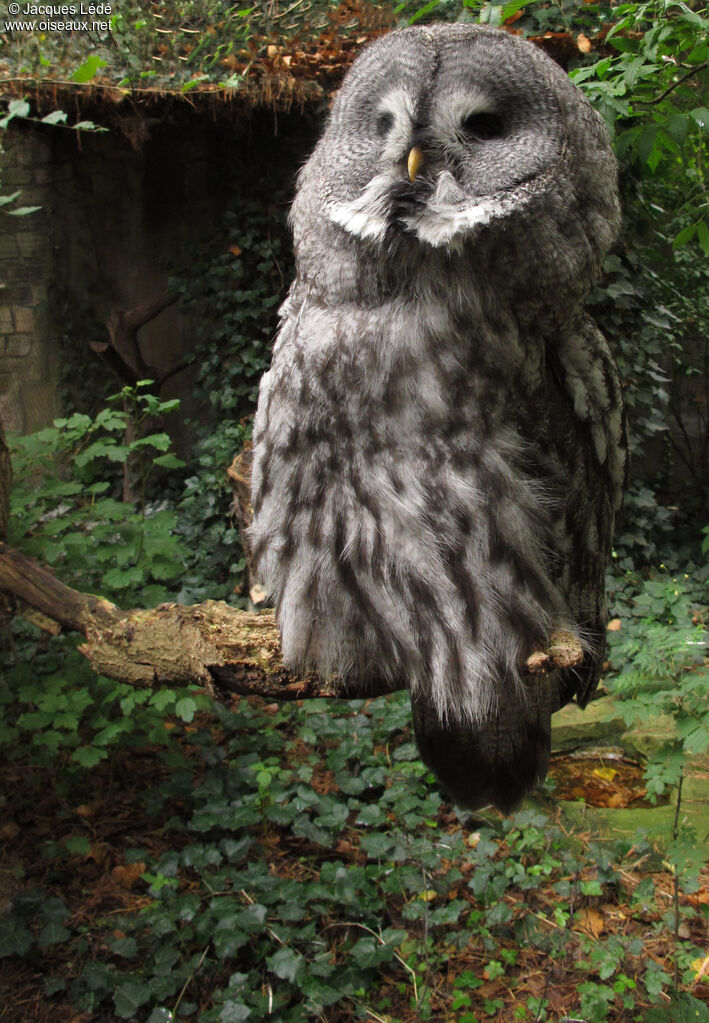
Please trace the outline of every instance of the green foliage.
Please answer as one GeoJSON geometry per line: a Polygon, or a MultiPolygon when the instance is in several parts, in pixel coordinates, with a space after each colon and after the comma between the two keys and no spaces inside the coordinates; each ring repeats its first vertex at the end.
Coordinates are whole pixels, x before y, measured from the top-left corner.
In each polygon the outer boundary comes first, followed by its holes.
{"type": "MultiPolygon", "coordinates": [[[[164,851],[153,855],[148,848],[132,848],[129,859],[144,862],[142,908],[98,920],[92,927],[93,947],[103,949],[98,957],[86,955],[85,939],[64,908],[42,901],[41,893],[16,900],[7,921],[4,954],[42,956],[43,943],[64,946],[74,966],[51,980],[55,991],[65,991],[77,1012],[106,1013],[139,1021],[183,1018],[207,1021],[273,1018],[303,1021],[338,1011],[345,1018],[389,1015],[392,989],[417,1020],[440,1018],[441,980],[458,954],[471,965],[452,975],[449,1006],[458,1019],[496,1018],[505,1005],[504,992],[524,983],[525,955],[540,954],[549,968],[579,972],[578,992],[584,1019],[602,1020],[633,1008],[637,994],[656,996],[671,983],[643,954],[643,938],[620,934],[588,939],[575,926],[590,898],[611,898],[634,856],[642,863],[649,850],[643,839],[591,846],[538,810],[525,810],[506,820],[491,819],[471,833],[449,816],[419,762],[408,729],[408,699],[402,693],[386,699],[332,705],[310,700],[305,706],[260,707],[244,703],[233,713],[216,707],[216,723],[204,718],[189,734],[190,762],[175,760],[171,772],[143,792],[149,817],[168,820],[164,851]],[[500,985],[494,993],[480,993],[485,982],[500,985]]],[[[523,1019],[545,1019],[544,999],[531,1002],[523,1019]]],[[[700,951],[682,941],[682,961],[688,964],[700,951]]]]}
{"type": "Polygon", "coordinates": [[[171,440],[164,431],[143,436],[140,430],[149,417],[166,415],[176,409],[175,401],[162,402],[146,391],[147,381],[135,389],[127,388],[112,397],[112,405],[93,418],[79,413],[54,421],[54,426],[11,441],[14,481],[11,499],[10,543],[51,566],[62,579],[76,588],[104,595],[130,606],[151,606],[165,599],[183,572],[185,553],[176,534],[176,513],[168,508],[146,503],[148,483],[155,470],[172,471],[184,464],[170,452],[171,440]],[[136,478],[141,504],[119,500],[123,471],[128,465],[136,478]]]}
{"type": "Polygon", "coordinates": [[[233,514],[233,493],[228,483],[227,470],[237,452],[241,450],[250,435],[250,427],[228,420],[201,429],[193,451],[188,474],[182,483],[180,493],[175,496],[176,531],[184,552],[184,565],[180,578],[179,601],[183,603],[198,602],[205,599],[222,599],[244,606],[248,597],[242,591],[245,563],[239,528],[233,514]]]}
{"type": "Polygon", "coordinates": [[[0,211],[6,215],[19,216],[24,216],[35,212],[42,207],[36,206],[14,206],[13,204],[21,194],[19,190],[9,195],[0,195],[0,211]]]}
{"type": "MultiPolygon", "coordinates": [[[[177,512],[147,501],[149,481],[156,472],[173,472],[183,465],[171,452],[167,433],[144,433],[144,425],[176,410],[176,401],[163,402],[148,392],[149,382],[142,382],[135,388],[125,388],[94,418],[79,414],[55,421],[53,427],[10,441],[14,467],[9,542],[50,567],[66,583],[84,591],[95,592],[129,606],[152,606],[171,597],[179,585],[190,554],[177,533],[177,512]],[[127,465],[131,466],[142,501],[138,503],[119,500],[127,465]]],[[[146,741],[167,744],[164,716],[169,713],[188,723],[198,707],[210,706],[206,698],[164,689],[152,694],[95,675],[72,639],[45,638],[18,619],[14,624],[14,657],[6,663],[5,684],[0,690],[0,746],[12,760],[31,749],[35,762],[49,764],[66,752],[72,764],[89,769],[122,747],[146,741]]]]}
{"type": "Polygon", "coordinates": [[[648,793],[653,801],[669,787],[677,785],[683,773],[687,757],[702,754],[709,748],[709,708],[705,699],[709,675],[705,660],[708,633],[702,619],[708,603],[707,572],[705,568],[696,576],[671,574],[665,570],[642,582],[630,572],[615,592],[615,611],[624,610],[620,632],[611,633],[611,656],[618,673],[608,678],[607,684],[626,723],[631,726],[661,714],[669,722],[667,738],[661,741],[648,759],[646,774],[648,793]]]}
{"type": "MultiPolygon", "coordinates": [[[[662,724],[662,731],[647,755],[645,771],[646,791],[652,803],[669,790],[674,790],[675,818],[672,839],[666,851],[666,864],[672,873],[674,890],[673,906],[664,915],[663,924],[674,933],[674,988],[679,991],[684,964],[679,940],[682,912],[679,892],[692,893],[697,890],[699,873],[705,861],[704,841],[682,816],[682,789],[689,758],[705,755],[709,747],[709,710],[706,699],[709,672],[706,651],[709,634],[706,630],[709,566],[705,565],[691,572],[672,574],[665,566],[644,581],[629,570],[614,592],[615,612],[621,614],[619,631],[610,633],[612,662],[617,672],[606,677],[606,684],[626,725],[632,728],[651,720],[662,724]]],[[[649,976],[647,986],[648,994],[655,997],[667,979],[649,976]]],[[[682,1018],[678,1003],[678,1018],[682,1018]]]]}
{"type": "MultiPolygon", "coordinates": [[[[19,190],[9,195],[0,195],[0,212],[6,215],[23,216],[36,212],[40,207],[36,206],[15,206],[14,204],[21,194],[19,190]]],[[[11,120],[16,116],[25,116],[29,111],[29,105],[23,100],[13,100],[9,102],[7,114],[0,121],[0,128],[6,129],[11,120]]],[[[4,149],[0,140],[0,157],[4,149]]]]}
{"type": "Polygon", "coordinates": [[[277,312],[292,274],[291,242],[286,222],[286,201],[270,192],[264,202],[237,200],[225,218],[222,235],[196,254],[188,275],[171,280],[171,288],[182,295],[182,307],[197,325],[198,342],[192,356],[198,368],[194,391],[203,409],[199,423],[194,424],[195,444],[189,472],[180,497],[176,497],[180,534],[190,554],[179,599],[185,601],[200,600],[208,596],[246,605],[248,595],[242,591],[245,563],[238,528],[232,513],[233,496],[225,473],[233,458],[251,436],[250,417],[255,407],[259,380],[270,364],[271,348],[277,325],[277,312]]]}
{"type": "Polygon", "coordinates": [[[668,1019],[675,1023],[709,1023],[709,1008],[705,1002],[701,1002],[691,995],[683,994],[672,998],[670,1004],[660,1009],[650,1010],[644,1018],[643,1023],[665,1023],[668,1019]]]}
{"type": "Polygon", "coordinates": [[[71,936],[64,923],[71,914],[61,899],[54,897],[48,897],[46,892],[35,889],[28,889],[15,896],[12,900],[12,911],[3,918],[3,927],[0,931],[0,958],[12,955],[26,955],[33,946],[42,949],[64,942],[71,936]]]}
{"type": "Polygon", "coordinates": [[[613,22],[604,41],[617,53],[572,73],[572,78],[585,92],[613,129],[619,125],[615,146],[618,157],[635,165],[642,175],[649,172],[655,179],[671,182],[673,189],[679,185],[682,204],[677,212],[689,215],[690,221],[674,239],[675,247],[696,238],[705,254],[709,254],[709,215],[704,167],[707,155],[707,132],[709,128],[709,110],[702,102],[701,86],[709,81],[709,18],[676,0],[654,0],[643,4],[622,4],[613,10],[613,22]]]}
{"type": "MultiPolygon", "coordinates": [[[[600,1021],[634,1009],[637,999],[656,1001],[674,984],[671,975],[643,957],[643,940],[630,934],[588,939],[576,928],[589,900],[613,898],[634,854],[642,864],[650,850],[643,838],[591,846],[540,810],[525,810],[508,819],[488,819],[472,834],[451,817],[420,763],[409,730],[410,713],[407,696],[334,705],[327,701],[264,708],[244,702],[234,711],[214,707],[215,718],[193,715],[204,698],[161,691],[152,694],[93,677],[82,658],[51,638],[11,668],[1,701],[0,751],[21,760],[29,743],[33,761],[74,773],[74,785],[103,758],[151,743],[171,765],[170,772],[142,791],[144,814],[168,820],[163,852],[136,847],[129,858],[144,862],[142,909],[93,923],[92,942],[104,950],[99,958],[87,954],[84,936],[47,892],[15,901],[5,921],[3,955],[43,957],[46,948],[65,950],[67,960],[81,965],[51,978],[49,992],[64,993],[77,1012],[113,1012],[117,1018],[154,1021],[180,1018],[309,1020],[336,1010],[353,1019],[371,1012],[386,1017],[393,984],[419,1020],[438,1018],[441,978],[459,954],[477,966],[453,975],[448,1004],[461,1021],[497,1017],[505,1004],[504,992],[524,982],[526,949],[565,971],[577,970],[580,1011],[586,1019],[600,1021]],[[174,742],[182,729],[165,730],[164,711],[191,721],[188,748],[174,742]],[[499,993],[480,995],[483,982],[500,984],[499,993]]],[[[637,622],[673,627],[694,610],[694,600],[669,576],[649,589],[630,576],[616,602],[638,608],[637,622]]],[[[42,851],[58,878],[74,857],[91,855],[87,837],[72,830],[42,851]]],[[[666,854],[684,888],[690,891],[697,866],[686,856],[693,837],[682,833],[666,854]]],[[[690,984],[699,949],[678,939],[675,954],[683,984],[690,984]]],[[[520,1019],[548,1019],[545,999],[529,997],[520,1019]]],[[[649,877],[649,890],[636,891],[637,914],[645,921],[654,886],[649,877]]],[[[671,912],[650,925],[659,938],[673,931],[671,912]]],[[[629,669],[638,651],[613,649],[614,659],[629,669]]]]}
{"type": "Polygon", "coordinates": [[[259,203],[258,196],[236,200],[224,219],[224,229],[216,245],[213,239],[202,252],[196,254],[188,276],[172,279],[171,288],[182,295],[182,306],[201,327],[194,358],[199,368],[196,391],[206,407],[206,413],[219,423],[226,417],[237,422],[255,408],[259,380],[270,364],[270,351],[277,324],[277,311],[292,276],[292,245],[286,222],[287,199],[270,194],[259,203]]]}
{"type": "MultiPolygon", "coordinates": [[[[68,116],[63,110],[57,109],[40,118],[31,115],[31,107],[28,100],[9,100],[6,114],[0,121],[0,128],[5,129],[12,120],[16,118],[40,124],[56,125],[80,132],[103,132],[109,129],[87,120],[78,121],[72,124],[68,124],[68,116]]],[[[76,75],[86,75],[94,63],[95,58],[91,58],[83,67],[77,70],[76,75]]],[[[86,77],[74,78],[75,82],[81,82],[89,81],[86,77]]],[[[31,212],[40,207],[35,207],[23,212],[31,212]]]]}
{"type": "Polygon", "coordinates": [[[612,345],[623,381],[631,447],[631,471],[640,476],[626,502],[626,512],[618,544],[637,561],[651,564],[669,527],[677,529],[667,512],[658,507],[657,493],[672,496],[666,503],[683,505],[681,518],[692,523],[692,530],[703,524],[709,488],[708,408],[704,392],[705,366],[709,353],[709,277],[705,258],[698,248],[688,248],[672,254],[668,235],[672,219],[663,189],[641,186],[628,210],[627,234],[623,252],[608,257],[603,281],[590,296],[590,310],[612,345]],[[678,477],[684,476],[687,485],[678,487],[678,477]],[[649,467],[654,465],[655,479],[650,478],[649,467]]]}

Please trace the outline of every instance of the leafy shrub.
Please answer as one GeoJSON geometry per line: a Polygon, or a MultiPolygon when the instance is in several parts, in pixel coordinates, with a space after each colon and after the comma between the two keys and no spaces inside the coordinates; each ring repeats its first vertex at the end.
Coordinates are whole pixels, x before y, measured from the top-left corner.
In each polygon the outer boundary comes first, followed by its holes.
{"type": "Polygon", "coordinates": [[[155,469],[175,470],[184,464],[170,452],[171,440],[165,432],[140,435],[140,427],[148,416],[164,415],[175,410],[177,402],[161,402],[143,389],[126,389],[113,397],[112,407],[104,409],[94,418],[79,413],[55,421],[53,426],[11,441],[14,480],[11,496],[10,543],[47,564],[67,583],[79,589],[100,593],[132,607],[142,602],[147,607],[166,599],[183,570],[185,555],[175,534],[176,514],[170,509],[146,502],[148,482],[155,469]],[[130,464],[143,497],[140,504],[119,500],[123,469],[130,464]],[[135,414],[115,406],[126,401],[136,404],[135,414]],[[126,439],[131,424],[138,432],[136,439],[126,439]]]}
{"type": "Polygon", "coordinates": [[[235,423],[255,409],[259,380],[270,364],[271,347],[277,324],[277,310],[292,276],[291,242],[286,222],[287,199],[271,194],[259,202],[257,193],[246,200],[238,199],[225,217],[224,230],[217,243],[213,240],[201,254],[197,254],[187,277],[175,277],[170,288],[181,294],[183,307],[199,325],[198,343],[192,356],[198,367],[196,394],[202,400],[205,411],[200,427],[207,428],[228,419],[235,423]]]}
{"type": "Polygon", "coordinates": [[[177,599],[184,603],[197,602],[208,598],[226,600],[241,606],[247,604],[247,595],[243,589],[245,566],[240,532],[232,512],[233,494],[228,483],[227,469],[250,435],[250,426],[227,419],[209,428],[201,429],[191,459],[189,473],[182,484],[181,491],[174,497],[177,516],[177,531],[184,549],[186,562],[177,599]]]}
{"type": "MultiPolygon", "coordinates": [[[[184,464],[170,452],[171,442],[166,432],[142,434],[144,424],[176,410],[177,402],[161,402],[147,391],[147,382],[114,395],[112,405],[93,418],[77,413],[37,433],[11,440],[13,486],[11,494],[10,543],[45,564],[71,587],[100,594],[128,607],[154,605],[171,597],[181,582],[189,554],[177,533],[177,514],[172,508],[147,501],[150,477],[156,472],[173,472],[184,464]],[[125,466],[130,465],[142,497],[141,503],[120,500],[125,466]]],[[[17,618],[14,623],[14,655],[6,663],[6,685],[0,689],[0,746],[13,758],[24,754],[28,742],[37,761],[47,764],[68,750],[72,763],[90,767],[126,743],[151,741],[167,745],[163,714],[170,712],[190,721],[198,706],[209,706],[203,697],[166,689],[152,694],[96,675],[76,648],[76,638],[49,637],[17,618]]]]}
{"type": "MultiPolygon", "coordinates": [[[[668,735],[650,755],[646,770],[648,792],[652,801],[670,786],[677,786],[684,771],[687,757],[702,754],[709,748],[709,710],[705,701],[709,672],[705,663],[708,634],[703,618],[707,602],[706,569],[696,576],[670,574],[666,569],[657,572],[653,578],[641,581],[629,574],[622,594],[626,610],[619,632],[611,632],[611,656],[618,673],[607,678],[607,684],[627,725],[632,726],[661,715],[671,722],[668,735]]],[[[616,591],[616,612],[621,604],[616,591]]]]}

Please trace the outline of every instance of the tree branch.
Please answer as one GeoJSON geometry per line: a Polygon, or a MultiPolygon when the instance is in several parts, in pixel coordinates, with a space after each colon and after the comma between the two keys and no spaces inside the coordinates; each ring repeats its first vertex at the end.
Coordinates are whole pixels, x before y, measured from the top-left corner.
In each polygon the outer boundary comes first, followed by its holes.
{"type": "Polygon", "coordinates": [[[166,308],[178,301],[179,296],[166,292],[144,302],[131,310],[113,310],[107,318],[106,326],[109,337],[109,342],[89,342],[91,348],[106,361],[113,372],[126,384],[133,386],[141,379],[150,378],[163,383],[168,376],[173,375],[185,366],[183,362],[175,366],[161,376],[156,368],[148,365],[143,358],[137,333],[141,327],[154,319],[166,308]]]}
{"type": "MultiPolygon", "coordinates": [[[[86,639],[79,649],[98,673],[135,686],[153,688],[194,684],[203,685],[214,699],[230,704],[235,696],[256,695],[273,700],[312,698],[364,698],[383,695],[405,686],[374,678],[362,687],[346,686],[335,679],[323,680],[313,674],[295,675],[283,663],[277,626],[272,612],[249,613],[215,600],[189,606],[168,603],[152,609],[122,610],[102,597],[78,592],[58,580],[52,573],[0,542],[0,591],[5,591],[66,629],[80,632],[86,639]]],[[[576,638],[567,633],[556,633],[547,650],[532,654],[523,669],[524,674],[543,674],[557,667],[571,667],[581,663],[584,654],[576,638]]]]}

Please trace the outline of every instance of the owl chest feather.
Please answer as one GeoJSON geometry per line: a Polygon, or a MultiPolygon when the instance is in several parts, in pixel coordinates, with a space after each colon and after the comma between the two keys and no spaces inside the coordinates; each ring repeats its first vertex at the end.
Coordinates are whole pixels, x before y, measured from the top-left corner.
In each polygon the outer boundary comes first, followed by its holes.
{"type": "Polygon", "coordinates": [[[434,478],[446,473],[473,484],[488,447],[510,458],[533,440],[533,424],[520,406],[520,394],[537,401],[545,385],[545,351],[543,338],[523,337],[511,316],[492,324],[470,310],[456,310],[441,302],[398,298],[372,307],[343,303],[333,307],[306,299],[284,325],[275,348],[272,370],[263,388],[270,436],[276,439],[276,451],[306,453],[305,467],[321,482],[338,487],[350,475],[387,471],[394,492],[402,490],[402,472],[434,478]]]}
{"type": "Polygon", "coordinates": [[[551,455],[543,452],[521,395],[541,408],[546,381],[543,339],[523,337],[512,317],[486,323],[479,315],[419,299],[398,299],[376,307],[330,306],[305,298],[285,321],[274,351],[273,365],[262,384],[256,430],[253,546],[278,609],[284,653],[292,664],[316,663],[322,671],[363,679],[377,662],[395,678],[405,677],[413,691],[438,677],[441,714],[473,718],[495,702],[498,680],[512,676],[531,648],[563,614],[564,597],[555,581],[555,523],[562,515],[548,482],[558,470],[551,455]]]}

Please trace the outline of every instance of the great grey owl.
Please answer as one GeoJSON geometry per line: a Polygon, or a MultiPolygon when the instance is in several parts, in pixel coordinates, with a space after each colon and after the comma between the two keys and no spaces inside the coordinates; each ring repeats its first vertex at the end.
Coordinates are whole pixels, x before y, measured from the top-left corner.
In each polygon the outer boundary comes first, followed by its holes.
{"type": "Polygon", "coordinates": [[[609,348],[581,304],[619,227],[616,169],[604,123],[560,69],[533,45],[502,32],[462,24],[397,30],[366,47],[346,77],[319,143],[300,174],[292,214],[297,274],[284,305],[271,368],[261,382],[254,432],[252,554],[276,606],[285,662],[365,687],[368,679],[410,688],[418,750],[456,802],[471,809],[490,802],[508,811],[548,768],[551,713],[575,696],[583,705],[597,684],[603,660],[605,624],[604,574],[624,475],[623,413],[619,379],[609,348]],[[574,631],[585,647],[584,663],[578,669],[533,679],[520,670],[526,658],[560,626],[574,631]]]}

